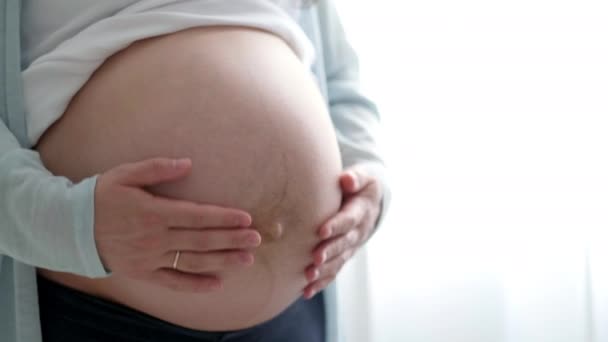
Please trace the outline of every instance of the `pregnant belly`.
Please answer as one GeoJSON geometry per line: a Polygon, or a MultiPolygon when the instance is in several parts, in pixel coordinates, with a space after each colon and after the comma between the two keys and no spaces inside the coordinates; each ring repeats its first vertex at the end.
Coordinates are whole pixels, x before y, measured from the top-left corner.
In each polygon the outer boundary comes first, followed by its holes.
{"type": "Polygon", "coordinates": [[[246,328],[265,321],[277,315],[299,297],[306,283],[304,269],[311,261],[311,251],[318,242],[316,231],[322,222],[338,210],[341,198],[338,182],[341,165],[336,139],[325,104],[310,74],[283,41],[271,34],[246,28],[217,27],[192,29],[138,42],[107,60],[73,99],[65,113],[42,137],[37,147],[46,166],[54,173],[76,181],[124,163],[155,157],[190,157],[193,162],[192,174],[180,181],[151,188],[152,192],[170,197],[239,208],[251,212],[254,227],[263,237],[262,245],[255,251],[255,264],[247,269],[222,271],[218,273],[224,280],[223,291],[202,294],[179,293],[151,284],[116,275],[99,280],[39,269],[41,275],[76,289],[118,302],[175,324],[194,329],[214,331],[246,328]],[[282,234],[277,234],[277,225],[283,226],[282,234]]]}

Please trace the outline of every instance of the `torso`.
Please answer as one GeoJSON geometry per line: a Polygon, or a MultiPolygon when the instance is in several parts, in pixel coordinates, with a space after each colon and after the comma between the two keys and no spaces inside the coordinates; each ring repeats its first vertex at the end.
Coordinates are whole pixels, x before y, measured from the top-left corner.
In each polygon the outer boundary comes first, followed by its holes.
{"type": "Polygon", "coordinates": [[[153,157],[190,157],[193,161],[193,173],[183,181],[152,188],[153,192],[171,197],[240,208],[252,213],[254,227],[263,235],[263,243],[256,251],[254,265],[244,270],[220,272],[225,282],[223,291],[207,294],[184,294],[116,275],[101,279],[90,279],[79,276],[39,269],[41,275],[76,289],[121,303],[172,323],[194,329],[214,331],[242,329],[261,323],[275,316],[300,296],[306,282],[303,269],[311,262],[311,251],[319,241],[316,232],[321,223],[338,210],[341,199],[338,180],[341,164],[334,131],[324,102],[310,74],[283,41],[269,33],[245,28],[216,27],[191,29],[173,34],[138,42],[107,60],[73,99],[64,115],[42,136],[37,147],[47,168],[56,174],[63,175],[75,181],[102,172],[122,163],[153,157]],[[285,229],[279,238],[274,231],[278,223],[285,229]]]}

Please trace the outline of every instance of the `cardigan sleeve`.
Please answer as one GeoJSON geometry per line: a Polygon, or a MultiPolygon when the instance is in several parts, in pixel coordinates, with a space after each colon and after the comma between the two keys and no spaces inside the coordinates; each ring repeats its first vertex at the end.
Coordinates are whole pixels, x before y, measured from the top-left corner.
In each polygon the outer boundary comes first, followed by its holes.
{"type": "Polygon", "coordinates": [[[13,258],[21,262],[34,266],[91,277],[100,277],[108,275],[100,260],[94,238],[94,193],[97,177],[90,177],[76,184],[64,177],[55,176],[45,169],[37,152],[20,147],[15,137],[0,119],[0,254],[13,258]]]}
{"type": "Polygon", "coordinates": [[[73,184],[67,178],[54,176],[44,167],[37,152],[28,148],[29,143],[25,131],[25,122],[23,105],[20,50],[20,0],[5,0],[0,6],[0,266],[5,256],[29,265],[91,277],[100,277],[109,275],[102,264],[96,248],[94,236],[94,193],[97,177],[90,177],[77,184],[73,184]]]}
{"type": "Polygon", "coordinates": [[[359,81],[359,65],[356,53],[348,41],[334,4],[331,0],[319,2],[319,12],[320,30],[322,42],[322,55],[327,81],[327,90],[330,114],[336,130],[338,142],[345,167],[358,165],[381,181],[383,192],[382,210],[377,223],[377,227],[384,218],[390,202],[391,194],[385,170],[385,165],[377,141],[377,136],[380,123],[380,117],[376,105],[360,90],[359,81]]]}

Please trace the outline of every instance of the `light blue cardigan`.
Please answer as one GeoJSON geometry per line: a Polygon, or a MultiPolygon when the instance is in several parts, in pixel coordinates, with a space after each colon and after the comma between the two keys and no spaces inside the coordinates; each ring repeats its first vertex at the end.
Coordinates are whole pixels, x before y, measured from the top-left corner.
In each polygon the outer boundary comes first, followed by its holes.
{"type": "MultiPolygon", "coordinates": [[[[93,232],[95,176],[76,184],[63,177],[53,176],[44,168],[36,151],[31,150],[32,144],[27,138],[22,91],[20,48],[20,0],[0,0],[0,100],[0,342],[41,342],[35,271],[36,266],[95,278],[107,276],[96,249],[93,232]]],[[[380,121],[375,105],[358,91],[358,65],[356,56],[347,41],[332,1],[321,1],[319,5],[304,11],[300,24],[316,48],[318,58],[313,68],[321,91],[325,95],[336,131],[344,165],[365,164],[370,172],[380,177],[384,185],[383,216],[389,201],[389,192],[383,172],[384,168],[372,133],[380,121]]],[[[341,341],[334,284],[325,291],[328,323],[327,342],[341,341]]]]}

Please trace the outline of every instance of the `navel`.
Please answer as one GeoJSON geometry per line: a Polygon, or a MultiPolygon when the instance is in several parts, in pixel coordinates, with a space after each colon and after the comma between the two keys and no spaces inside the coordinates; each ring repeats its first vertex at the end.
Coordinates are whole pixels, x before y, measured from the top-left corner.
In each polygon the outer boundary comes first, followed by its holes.
{"type": "Polygon", "coordinates": [[[278,241],[284,234],[284,227],[282,223],[280,222],[274,222],[268,226],[261,229],[260,228],[260,233],[262,236],[263,241],[269,242],[278,241]]]}

